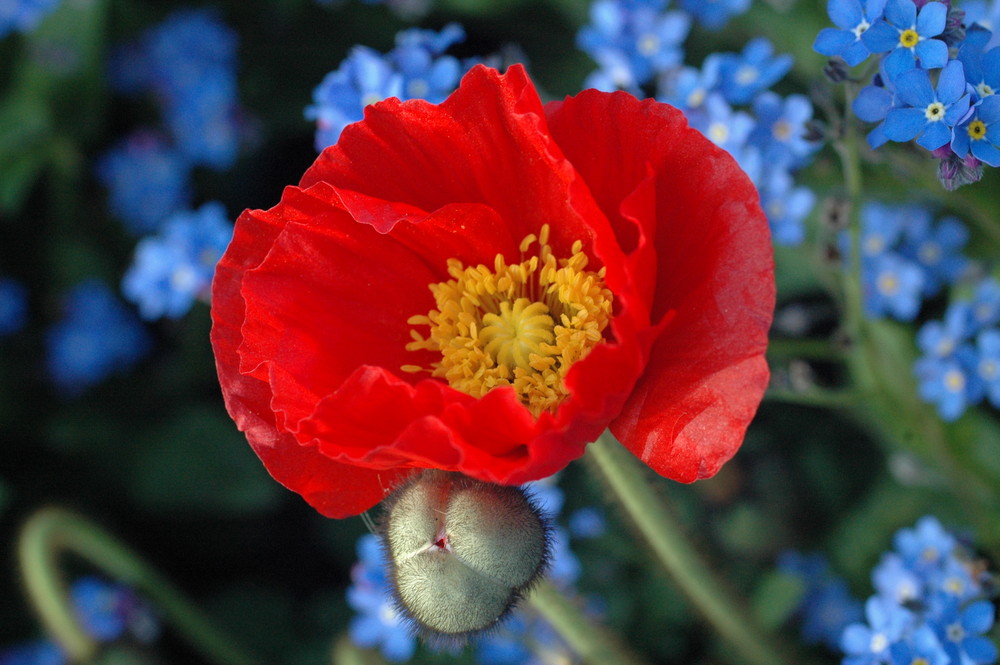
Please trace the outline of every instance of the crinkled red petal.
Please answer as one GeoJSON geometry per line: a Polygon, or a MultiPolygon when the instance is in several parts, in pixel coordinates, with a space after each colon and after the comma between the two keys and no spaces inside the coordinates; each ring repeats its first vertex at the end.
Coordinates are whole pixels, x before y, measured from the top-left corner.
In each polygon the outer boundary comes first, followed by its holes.
{"type": "Polygon", "coordinates": [[[655,264],[651,320],[655,324],[669,313],[671,318],[663,323],[642,376],[611,430],[627,447],[662,475],[686,482],[712,475],[737,451],[767,385],[768,373],[764,355],[774,304],[773,260],[770,235],[753,186],[732,158],[686,125],[681,113],[669,107],[622,93],[609,95],[588,91],[550,107],[550,126],[563,151],[581,173],[627,249],[635,246],[629,257],[632,274],[643,286],[655,264]],[[655,217],[643,216],[650,192],[655,194],[655,217]]]}
{"type": "Polygon", "coordinates": [[[279,430],[269,406],[271,391],[268,383],[239,372],[238,350],[243,342],[241,327],[244,320],[245,303],[240,295],[240,287],[245,271],[259,263],[286,221],[281,217],[264,211],[248,212],[240,216],[230,248],[217,266],[213,288],[213,324],[211,336],[220,382],[229,412],[269,472],[277,481],[301,495],[323,515],[340,518],[360,513],[381,501],[387,489],[401,481],[411,470],[397,469],[382,473],[336,462],[315,449],[299,446],[291,434],[279,430]]]}

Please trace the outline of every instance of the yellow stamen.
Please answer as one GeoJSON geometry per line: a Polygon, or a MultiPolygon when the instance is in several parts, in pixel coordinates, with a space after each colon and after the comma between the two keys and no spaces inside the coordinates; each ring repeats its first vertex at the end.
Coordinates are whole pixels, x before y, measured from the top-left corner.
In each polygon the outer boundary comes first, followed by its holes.
{"type": "Polygon", "coordinates": [[[977,119],[968,124],[967,131],[970,138],[974,140],[980,140],[986,135],[986,126],[981,120],[977,119]]]}
{"type": "Polygon", "coordinates": [[[906,29],[901,32],[899,40],[901,45],[906,48],[913,48],[920,40],[919,34],[914,29],[906,29]]]}
{"type": "Polygon", "coordinates": [[[405,372],[429,371],[432,376],[445,379],[452,387],[479,398],[495,387],[512,386],[520,401],[537,417],[544,411],[554,411],[569,394],[563,382],[570,367],[603,341],[606,328],[611,318],[613,295],[604,285],[605,269],[587,270],[588,259],[579,240],[572,245],[570,259],[556,259],[548,243],[550,227],[543,225],[538,236],[528,235],[520,244],[521,262],[509,266],[503,256],[497,253],[492,270],[484,265],[466,267],[457,259],[448,259],[449,281],[430,285],[437,306],[426,315],[415,315],[408,320],[409,325],[430,327],[428,337],[413,329],[406,350],[440,352],[441,360],[426,368],[414,365],[402,366],[405,372]],[[528,250],[537,242],[538,248],[528,257],[528,250]]]}

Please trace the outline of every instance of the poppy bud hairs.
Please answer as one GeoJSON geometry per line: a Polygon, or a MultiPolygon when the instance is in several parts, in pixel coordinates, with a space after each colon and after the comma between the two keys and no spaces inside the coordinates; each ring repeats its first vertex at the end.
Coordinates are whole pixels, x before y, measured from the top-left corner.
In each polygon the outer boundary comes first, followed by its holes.
{"type": "Polygon", "coordinates": [[[423,468],[455,472],[489,483],[517,485],[554,474],[580,455],[607,427],[627,448],[660,474],[685,483],[713,475],[737,450],[769,380],[764,354],[774,303],[773,257],[767,224],[754,187],[730,156],[688,126],[680,111],[655,101],[592,90],[544,106],[521,65],[502,73],[480,65],[469,71],[456,92],[439,105],[391,98],[366,108],[364,120],[351,124],[271,210],[246,210],[237,220],[232,242],[217,267],[213,286],[212,343],[227,409],[271,474],[326,516],[340,518],[362,513],[423,468]]]}
{"type": "Polygon", "coordinates": [[[503,618],[544,571],[550,556],[551,526],[522,488],[482,482],[456,473],[427,470],[413,476],[386,501],[383,541],[397,606],[405,617],[426,637],[439,641],[457,639],[489,628],[503,618]]]}

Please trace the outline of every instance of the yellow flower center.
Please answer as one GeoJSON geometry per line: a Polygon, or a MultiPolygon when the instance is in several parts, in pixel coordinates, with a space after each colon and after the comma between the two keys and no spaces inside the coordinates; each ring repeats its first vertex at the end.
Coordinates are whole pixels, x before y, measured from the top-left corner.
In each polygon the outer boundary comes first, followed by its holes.
{"type": "Polygon", "coordinates": [[[605,268],[595,272],[586,269],[588,259],[579,240],[572,245],[570,258],[556,259],[548,243],[549,229],[545,224],[537,237],[529,234],[520,244],[521,262],[509,266],[501,253],[495,256],[493,270],[484,265],[465,267],[458,259],[448,259],[449,281],[429,285],[437,306],[426,315],[415,315],[407,321],[412,326],[430,326],[426,337],[414,329],[407,350],[440,352],[442,358],[428,368],[408,364],[401,368],[408,372],[429,371],[433,377],[444,378],[453,388],[480,398],[495,387],[512,386],[520,401],[537,417],[544,411],[555,411],[568,394],[564,381],[569,368],[604,340],[603,334],[611,318],[613,295],[604,285],[605,268]],[[528,250],[537,242],[537,250],[529,255],[528,250]]]}
{"type": "Polygon", "coordinates": [[[919,41],[919,34],[913,29],[905,29],[900,34],[899,41],[901,45],[906,48],[913,48],[919,41]]]}
{"type": "Polygon", "coordinates": [[[970,138],[974,140],[980,140],[986,135],[986,126],[981,120],[977,119],[968,124],[967,131],[970,138]]]}
{"type": "Polygon", "coordinates": [[[929,121],[934,122],[942,120],[945,115],[945,106],[940,102],[936,101],[928,105],[925,109],[925,118],[929,121]]]}

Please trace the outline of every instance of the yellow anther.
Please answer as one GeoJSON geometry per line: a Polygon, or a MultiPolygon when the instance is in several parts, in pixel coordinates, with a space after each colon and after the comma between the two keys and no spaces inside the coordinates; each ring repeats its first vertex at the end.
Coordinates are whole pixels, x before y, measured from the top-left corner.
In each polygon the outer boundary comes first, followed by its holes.
{"type": "Polygon", "coordinates": [[[430,327],[426,337],[413,330],[406,350],[438,352],[442,359],[425,368],[405,364],[405,372],[429,371],[432,376],[447,380],[453,387],[479,398],[495,387],[512,386],[518,397],[535,416],[546,410],[555,411],[568,394],[563,381],[570,367],[603,341],[603,333],[611,319],[613,296],[603,283],[604,267],[596,272],[586,270],[588,259],[579,240],[572,244],[570,258],[557,260],[548,244],[550,228],[545,224],[538,233],[526,236],[519,245],[521,262],[509,265],[499,253],[493,261],[493,272],[485,265],[466,267],[453,258],[446,263],[451,280],[429,285],[437,306],[427,314],[410,317],[408,324],[430,327]],[[530,257],[525,254],[537,242],[537,249],[530,257]]]}

